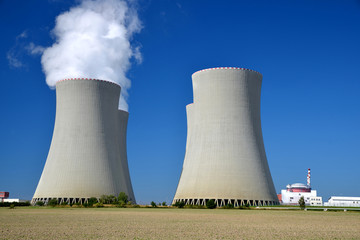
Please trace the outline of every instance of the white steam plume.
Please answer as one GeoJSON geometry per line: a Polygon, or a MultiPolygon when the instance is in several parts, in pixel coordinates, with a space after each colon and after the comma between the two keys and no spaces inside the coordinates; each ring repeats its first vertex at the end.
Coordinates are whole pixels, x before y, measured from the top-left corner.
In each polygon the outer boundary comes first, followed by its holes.
{"type": "Polygon", "coordinates": [[[130,60],[132,57],[139,58],[139,53],[138,48],[131,46],[130,41],[134,33],[139,32],[141,28],[141,24],[138,18],[136,10],[130,7],[126,1],[122,0],[82,0],[79,5],[72,8],[67,12],[63,13],[56,18],[56,25],[53,32],[56,42],[50,47],[44,50],[41,60],[47,83],[53,89],[57,81],[68,78],[75,78],[80,77],[101,79],[111,81],[117,83],[121,86],[121,94],[119,108],[128,111],[128,106],[126,99],[128,95],[127,91],[131,84],[130,80],[126,77],[126,73],[130,66],[130,60]]]}

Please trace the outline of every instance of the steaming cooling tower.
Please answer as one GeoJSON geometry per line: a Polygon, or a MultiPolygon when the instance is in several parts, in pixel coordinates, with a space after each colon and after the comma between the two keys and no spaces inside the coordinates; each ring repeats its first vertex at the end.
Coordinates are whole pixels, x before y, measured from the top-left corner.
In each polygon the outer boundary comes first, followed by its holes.
{"type": "Polygon", "coordinates": [[[128,112],[118,110],[120,91],[120,86],[112,82],[90,79],[68,79],[57,82],[56,87],[57,103],[55,124],[52,141],[43,172],[32,200],[32,204],[40,200],[46,202],[50,199],[57,198],[59,203],[65,202],[70,203],[84,203],[91,197],[99,198],[103,195],[117,195],[121,192],[125,192],[128,196],[130,201],[135,202],[128,168],[126,146],[126,135],[128,116],[128,112]]]}
{"type": "Polygon", "coordinates": [[[278,204],[277,197],[267,161],[263,141],[260,117],[260,102],[262,75],[256,71],[240,68],[212,68],[196,72],[192,75],[194,96],[194,103],[187,105],[187,120],[188,128],[185,158],[180,179],[173,202],[183,201],[187,204],[196,205],[206,205],[207,201],[211,199],[215,200],[217,206],[223,206],[230,203],[236,206],[247,205],[269,205],[278,204]]]}

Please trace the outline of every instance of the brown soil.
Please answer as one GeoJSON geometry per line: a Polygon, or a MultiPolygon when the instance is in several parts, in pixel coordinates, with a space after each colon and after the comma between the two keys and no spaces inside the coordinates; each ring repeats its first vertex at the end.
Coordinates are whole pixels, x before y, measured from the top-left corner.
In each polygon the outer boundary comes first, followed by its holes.
{"type": "Polygon", "coordinates": [[[123,209],[119,208],[100,208],[96,209],[72,208],[22,208],[18,207],[14,209],[0,208],[0,239],[360,239],[360,213],[354,212],[293,211],[277,210],[233,210],[217,209],[213,210],[205,209],[162,209],[140,208],[123,209]]]}

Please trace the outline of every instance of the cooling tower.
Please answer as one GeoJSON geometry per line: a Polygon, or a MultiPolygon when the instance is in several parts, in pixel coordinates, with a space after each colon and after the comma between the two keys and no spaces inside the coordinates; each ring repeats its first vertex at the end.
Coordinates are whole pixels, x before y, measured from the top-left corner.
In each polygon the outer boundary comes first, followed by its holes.
{"type": "Polygon", "coordinates": [[[111,82],[92,79],[68,79],[57,82],[56,87],[56,94],[57,100],[55,124],[52,141],[46,162],[32,202],[41,201],[46,202],[50,199],[57,198],[59,203],[65,202],[70,203],[84,203],[91,197],[99,198],[103,195],[117,195],[121,192],[125,192],[128,196],[130,201],[135,202],[128,168],[126,146],[126,135],[128,116],[128,112],[118,110],[120,91],[120,86],[111,82]]]}
{"type": "Polygon", "coordinates": [[[260,116],[260,101],[262,77],[260,73],[251,70],[240,68],[212,68],[196,72],[192,75],[194,96],[194,103],[186,106],[188,126],[186,152],[181,175],[173,203],[180,201],[193,205],[206,205],[207,201],[211,199],[215,200],[217,206],[223,206],[230,203],[236,206],[246,205],[257,206],[278,204],[277,197],[266,157],[262,134],[260,116]]]}

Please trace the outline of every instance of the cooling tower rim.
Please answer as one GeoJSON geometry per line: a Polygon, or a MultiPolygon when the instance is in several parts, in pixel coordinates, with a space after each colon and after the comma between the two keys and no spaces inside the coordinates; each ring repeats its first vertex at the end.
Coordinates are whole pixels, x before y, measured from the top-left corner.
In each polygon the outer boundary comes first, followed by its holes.
{"type": "Polygon", "coordinates": [[[56,84],[60,82],[68,81],[77,80],[85,80],[98,81],[108,83],[113,84],[117,86],[121,87],[120,85],[116,83],[111,81],[98,79],[92,78],[68,78],[66,79],[62,79],[56,82],[56,84]]]}
{"type": "Polygon", "coordinates": [[[198,73],[211,70],[243,70],[247,71],[254,72],[261,75],[262,77],[262,74],[261,73],[250,69],[237,67],[217,67],[213,68],[209,68],[200,70],[193,73],[192,76],[198,73]]]}

